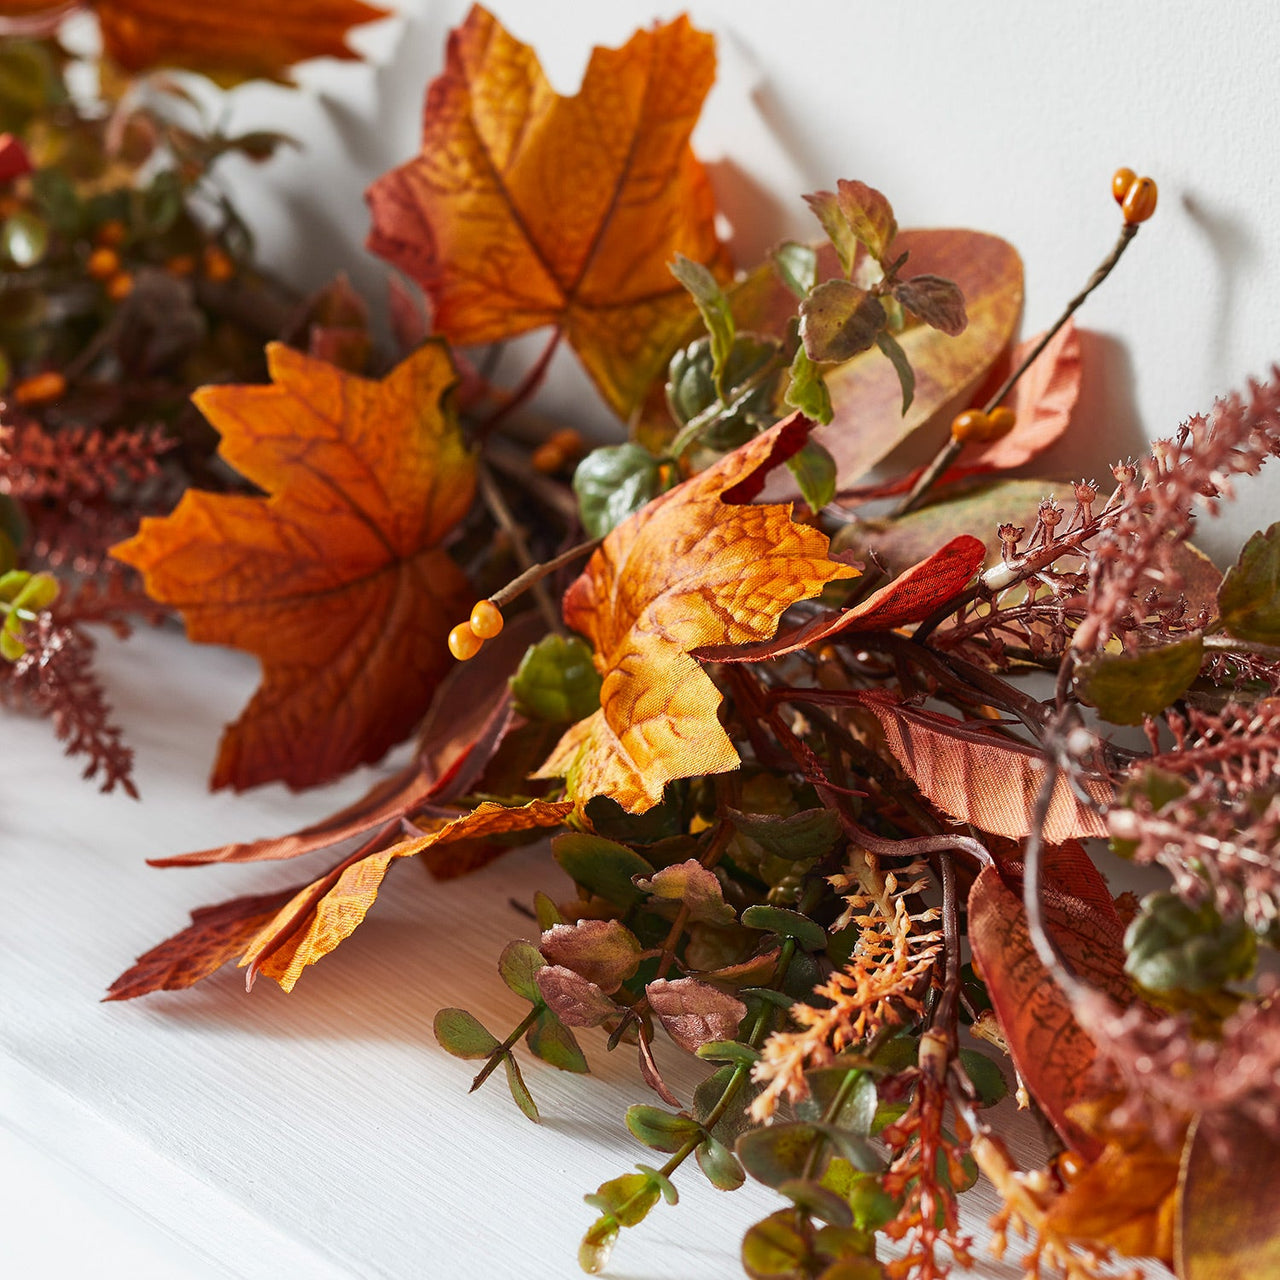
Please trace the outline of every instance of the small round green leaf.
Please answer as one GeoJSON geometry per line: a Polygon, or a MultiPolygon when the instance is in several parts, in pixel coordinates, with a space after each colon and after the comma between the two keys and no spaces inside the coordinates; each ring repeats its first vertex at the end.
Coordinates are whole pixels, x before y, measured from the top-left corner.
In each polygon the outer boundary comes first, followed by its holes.
{"type": "Polygon", "coordinates": [[[633,884],[633,876],[653,877],[654,868],[648,861],[627,847],[594,835],[574,832],[561,835],[551,841],[554,858],[578,885],[620,907],[627,908],[642,901],[646,895],[633,884]]]}
{"type": "Polygon", "coordinates": [[[774,933],[780,936],[794,938],[799,946],[808,951],[817,952],[826,948],[827,938],[825,930],[809,918],[797,912],[764,904],[759,904],[748,908],[742,913],[741,922],[746,927],[774,933]]]}
{"type": "Polygon", "coordinates": [[[1203,657],[1203,639],[1197,634],[1174,643],[1131,654],[1102,655],[1085,665],[1075,679],[1075,688],[1082,700],[1095,707],[1103,718],[1114,724],[1138,725],[1148,716],[1157,714],[1186,692],[1199,673],[1203,657]]]}
{"type": "Polygon", "coordinates": [[[961,1066],[977,1091],[980,1106],[987,1107],[994,1105],[1009,1093],[1008,1085],[998,1064],[984,1054],[971,1049],[961,1049],[959,1055],[961,1066]]]}
{"type": "Polygon", "coordinates": [[[595,668],[590,647],[578,637],[551,634],[543,638],[528,649],[510,683],[516,708],[528,717],[553,723],[568,723],[585,718],[598,709],[601,678],[595,668]]]}
{"type": "Polygon", "coordinates": [[[435,1015],[433,1026],[434,1035],[441,1047],[454,1056],[466,1059],[486,1058],[498,1048],[500,1043],[470,1012],[457,1008],[443,1008],[435,1015]]]}
{"type": "Polygon", "coordinates": [[[578,499],[580,516],[584,528],[591,537],[602,538],[663,491],[664,479],[661,463],[643,448],[629,443],[595,449],[578,464],[573,477],[573,487],[578,499]]]}
{"type": "Polygon", "coordinates": [[[571,1030],[565,1026],[550,1008],[542,1008],[526,1036],[526,1042],[534,1055],[561,1070],[581,1074],[589,1073],[589,1066],[581,1048],[571,1030]]]}
{"type": "Polygon", "coordinates": [[[714,1137],[709,1137],[696,1149],[695,1158],[703,1173],[717,1189],[731,1191],[741,1186],[745,1180],[745,1173],[738,1159],[728,1147],[714,1137]]]}
{"type": "Polygon", "coordinates": [[[638,1104],[627,1108],[626,1117],[627,1127],[638,1140],[651,1149],[667,1153],[674,1153],[692,1139],[701,1137],[704,1131],[698,1121],[686,1116],[676,1115],[646,1104],[638,1104]]]}
{"type": "Polygon", "coordinates": [[[512,1054],[506,1053],[503,1060],[508,1084],[513,1099],[522,1112],[533,1122],[538,1123],[540,1118],[537,1107],[525,1083],[517,1062],[512,1054]]]}
{"type": "Polygon", "coordinates": [[[532,943],[518,938],[507,945],[499,959],[499,973],[506,985],[515,993],[536,1004],[543,1003],[536,981],[536,974],[546,963],[539,951],[532,943]]]}
{"type": "Polygon", "coordinates": [[[797,1228],[795,1210],[783,1209],[751,1227],[743,1240],[741,1254],[742,1266],[751,1280],[807,1280],[811,1273],[808,1265],[811,1255],[807,1241],[797,1228]]]}
{"type": "Polygon", "coordinates": [[[1218,591],[1218,606],[1223,625],[1230,634],[1243,640],[1269,644],[1280,644],[1280,522],[1254,534],[1245,543],[1236,562],[1225,575],[1218,591]]]}
{"type": "Polygon", "coordinates": [[[814,1181],[803,1179],[793,1179],[782,1182],[777,1188],[779,1193],[789,1199],[800,1209],[810,1216],[839,1227],[850,1227],[853,1221],[850,1206],[843,1198],[814,1181]]]}

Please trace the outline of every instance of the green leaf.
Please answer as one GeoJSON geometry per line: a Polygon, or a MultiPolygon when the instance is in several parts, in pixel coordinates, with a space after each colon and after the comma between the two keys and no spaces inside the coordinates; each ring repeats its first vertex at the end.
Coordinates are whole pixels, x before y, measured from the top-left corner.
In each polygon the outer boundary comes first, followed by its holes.
{"type": "Polygon", "coordinates": [[[815,513],[820,511],[834,499],[837,485],[837,471],[834,459],[828,450],[815,440],[809,439],[796,454],[787,460],[786,465],[798,483],[801,495],[815,513]]]}
{"type": "Polygon", "coordinates": [[[1237,561],[1226,573],[1218,592],[1218,606],[1223,625],[1230,634],[1242,640],[1268,644],[1280,644],[1280,522],[1263,531],[1254,533],[1244,545],[1237,561]]]}
{"type": "Polygon", "coordinates": [[[8,259],[21,269],[29,268],[39,263],[47,253],[49,238],[46,222],[27,211],[19,210],[6,219],[0,229],[0,249],[8,259]]]}
{"type": "Polygon", "coordinates": [[[602,538],[664,490],[663,471],[658,460],[643,447],[629,443],[598,448],[587,454],[577,466],[572,483],[577,497],[583,527],[592,538],[602,538]]]}
{"type": "Polygon", "coordinates": [[[830,1144],[834,1151],[856,1167],[871,1172],[880,1169],[880,1162],[869,1144],[842,1129],[826,1124],[796,1122],[775,1124],[751,1130],[737,1139],[736,1152],[746,1171],[759,1181],[776,1188],[783,1182],[802,1176],[815,1142],[823,1140],[830,1144]]]}
{"type": "Polygon", "coordinates": [[[499,1046],[500,1042],[488,1032],[472,1014],[460,1008],[443,1008],[434,1016],[433,1029],[436,1040],[445,1050],[454,1056],[466,1059],[488,1058],[499,1046]]]}
{"type": "Polygon", "coordinates": [[[549,634],[529,647],[510,683],[516,709],[529,718],[555,723],[570,723],[586,718],[599,708],[601,678],[594,665],[590,648],[580,637],[549,634]]]}
{"type": "Polygon", "coordinates": [[[1085,664],[1075,678],[1075,689],[1083,701],[1095,707],[1103,718],[1114,724],[1140,725],[1146,716],[1158,714],[1184,693],[1198,676],[1203,658],[1203,640],[1197,633],[1174,643],[1131,654],[1102,655],[1085,664]]]}
{"type": "Polygon", "coordinates": [[[596,1193],[583,1197],[587,1204],[613,1218],[620,1226],[631,1227],[638,1225],[658,1202],[662,1195],[662,1187],[651,1177],[644,1172],[624,1174],[601,1185],[596,1193]]]}
{"type": "Polygon", "coordinates": [[[794,938],[799,945],[806,950],[815,952],[823,950],[827,943],[827,934],[820,926],[803,914],[782,908],[758,903],[742,912],[741,922],[745,927],[771,932],[781,936],[794,938]]]}
{"type": "Polygon", "coordinates": [[[624,909],[639,903],[647,896],[633,884],[633,876],[653,877],[654,867],[641,856],[628,848],[597,836],[584,833],[565,833],[551,840],[552,852],[557,862],[578,885],[624,909]]]}
{"type": "Polygon", "coordinates": [[[850,1207],[844,1199],[813,1180],[793,1179],[782,1183],[776,1188],[779,1193],[789,1199],[801,1210],[810,1216],[839,1227],[850,1227],[853,1221],[850,1207]]]}
{"type": "Polygon", "coordinates": [[[728,814],[737,831],[756,842],[769,854],[792,861],[820,858],[833,849],[840,835],[840,824],[835,814],[826,808],[814,808],[784,817],[768,814],[751,814],[729,809],[728,814]]]}
{"type": "Polygon", "coordinates": [[[752,1066],[762,1058],[760,1051],[746,1044],[736,1041],[712,1041],[700,1045],[695,1051],[697,1056],[707,1061],[752,1066]]]}
{"type": "Polygon", "coordinates": [[[825,1115],[852,1071],[858,1077],[846,1097],[838,1114],[829,1117],[831,1125],[865,1139],[870,1133],[878,1106],[878,1095],[875,1081],[869,1072],[856,1068],[834,1066],[811,1070],[805,1073],[805,1079],[810,1088],[810,1098],[802,1105],[807,1109],[801,1118],[815,1122],[825,1115]]]}
{"type": "Polygon", "coordinates": [[[612,1215],[606,1214],[598,1219],[585,1234],[579,1248],[578,1258],[580,1269],[589,1274],[597,1274],[604,1270],[608,1263],[619,1233],[619,1224],[612,1215]]]}
{"type": "Polygon", "coordinates": [[[743,388],[777,358],[779,343],[752,333],[739,333],[734,340],[723,374],[723,397],[716,381],[709,339],[701,339],[676,352],[669,364],[666,398],[673,418],[682,428],[717,406],[718,410],[696,435],[701,446],[722,451],[738,447],[772,421],[772,392],[776,379],[766,377],[749,393],[743,388]],[[731,411],[726,408],[726,402],[735,406],[731,411]]]}
{"type": "Polygon", "coordinates": [[[57,168],[45,168],[33,174],[31,179],[36,203],[50,227],[59,234],[70,237],[77,236],[83,229],[84,209],[73,183],[66,173],[57,168]]]}
{"type": "Polygon", "coordinates": [[[1125,970],[1139,985],[1151,992],[1199,992],[1218,989],[1235,980],[1244,980],[1252,974],[1257,958],[1257,937],[1241,917],[1224,922],[1211,899],[1194,907],[1172,892],[1151,893],[1142,900],[1140,912],[1129,925],[1124,938],[1126,955],[1125,970]]]}
{"type": "Polygon", "coordinates": [[[695,1159],[704,1174],[716,1189],[731,1191],[740,1187],[745,1180],[745,1173],[738,1159],[728,1147],[714,1137],[707,1137],[695,1152],[695,1159]]]}
{"type": "Polygon", "coordinates": [[[899,379],[903,395],[901,412],[905,417],[913,401],[915,392],[915,375],[905,351],[895,338],[888,331],[883,331],[876,337],[876,344],[892,364],[899,379]]]}
{"type": "Polygon", "coordinates": [[[637,1139],[649,1148],[666,1153],[675,1153],[691,1139],[700,1137],[704,1131],[699,1122],[687,1116],[676,1115],[648,1105],[638,1104],[629,1107],[626,1113],[626,1123],[628,1128],[637,1139]]]}
{"type": "Polygon", "coordinates": [[[803,345],[797,347],[789,373],[789,379],[784,402],[791,407],[798,409],[808,417],[826,425],[832,420],[833,408],[829,391],[824,380],[822,368],[810,358],[803,345]]]}
{"type": "Polygon", "coordinates": [[[725,367],[735,338],[735,324],[728,302],[717,280],[707,267],[678,253],[674,262],[668,265],[671,273],[692,296],[707,327],[713,359],[713,378],[719,394],[723,399],[725,367]]]}
{"type": "Polygon", "coordinates": [[[885,330],[887,319],[884,307],[876,296],[844,280],[832,280],[819,285],[800,305],[800,335],[809,359],[820,362],[843,362],[870,348],[885,330]]]}
{"type": "Polygon", "coordinates": [[[580,1046],[570,1029],[564,1025],[552,1009],[543,1007],[526,1036],[526,1042],[535,1056],[561,1070],[581,1074],[589,1072],[589,1066],[580,1046]]]}
{"type": "Polygon", "coordinates": [[[990,1107],[1006,1096],[1010,1091],[998,1064],[984,1054],[971,1049],[961,1049],[959,1055],[961,1066],[978,1093],[979,1105],[983,1107],[990,1107]]]}
{"type": "Polygon", "coordinates": [[[799,299],[805,298],[817,284],[817,253],[811,246],[792,241],[784,241],[770,256],[775,270],[786,287],[799,299]]]}
{"type": "Polygon", "coordinates": [[[879,1175],[858,1170],[849,1162],[840,1157],[834,1157],[829,1163],[822,1179],[823,1185],[845,1198],[851,1209],[855,1227],[864,1232],[876,1232],[897,1215],[899,1203],[884,1190],[879,1175]]]}
{"type": "Polygon", "coordinates": [[[817,218],[835,250],[842,269],[846,277],[852,274],[858,250],[858,241],[841,208],[838,196],[834,192],[820,191],[803,197],[817,218]]]}
{"type": "Polygon", "coordinates": [[[539,1115],[537,1107],[525,1083],[517,1062],[512,1054],[508,1053],[504,1055],[504,1064],[508,1085],[513,1099],[522,1112],[533,1122],[539,1123],[539,1115]]]}
{"type": "Polygon", "coordinates": [[[557,924],[565,923],[564,917],[555,903],[545,892],[537,890],[534,897],[534,907],[537,924],[540,932],[544,932],[557,924]]]}
{"type": "Polygon", "coordinates": [[[797,1229],[795,1211],[789,1208],[778,1211],[750,1228],[743,1239],[741,1254],[742,1265],[750,1280],[807,1280],[812,1273],[808,1265],[811,1255],[808,1243],[804,1235],[797,1229]]]}
{"type": "Polygon", "coordinates": [[[498,967],[500,975],[505,983],[512,991],[535,1004],[541,1004],[542,1000],[536,981],[536,972],[546,964],[537,948],[527,940],[519,939],[508,944],[501,954],[498,967]]]}
{"type": "Polygon", "coordinates": [[[888,199],[879,191],[862,182],[839,180],[837,191],[837,201],[840,212],[855,238],[883,265],[890,247],[897,233],[896,218],[888,199]]]}
{"type": "Polygon", "coordinates": [[[673,1183],[659,1170],[639,1162],[636,1167],[660,1190],[662,1197],[668,1204],[673,1206],[677,1204],[679,1199],[678,1192],[673,1183]]]}

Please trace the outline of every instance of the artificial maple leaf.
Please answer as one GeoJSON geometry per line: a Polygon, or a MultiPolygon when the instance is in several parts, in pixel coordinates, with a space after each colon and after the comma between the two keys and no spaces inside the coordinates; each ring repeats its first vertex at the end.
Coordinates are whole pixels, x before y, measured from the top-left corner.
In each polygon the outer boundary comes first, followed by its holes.
{"type": "Polygon", "coordinates": [[[449,39],[445,71],[428,89],[421,154],[375,182],[367,194],[374,220],[368,246],[418,281],[433,299],[437,329],[460,345],[498,341],[548,325],[562,330],[609,405],[625,417],[645,394],[690,321],[693,303],[666,266],[679,253],[727,274],[726,253],[716,237],[714,200],[707,174],[690,149],[689,137],[714,77],[714,41],[683,18],[636,33],[621,50],[594,50],[578,95],[565,99],[552,91],[532,49],[516,40],[478,5],[449,39]]]}
{"type": "MultiPolygon", "coordinates": [[[[1072,1108],[1097,1094],[1099,1086],[1090,1073],[1097,1053],[1094,1042],[1076,1018],[1069,1000],[1038,958],[1030,936],[1021,900],[1002,882],[1000,870],[986,867],[976,879],[969,896],[969,939],[974,958],[986,982],[995,1012],[1020,1076],[1063,1139],[1091,1160],[1101,1154],[1103,1143],[1072,1116],[1072,1108]]],[[[1046,924],[1059,948],[1080,978],[1126,1005],[1134,998],[1124,968],[1123,926],[1114,910],[1101,906],[1108,896],[1102,882],[1087,900],[1064,892],[1047,874],[1042,887],[1046,924]]],[[[1073,856],[1073,875],[1088,874],[1073,856]]]]}
{"type": "MultiPolygon", "coordinates": [[[[277,0],[268,7],[250,0],[225,0],[214,6],[191,0],[87,0],[83,6],[98,14],[105,54],[126,71],[138,72],[162,65],[205,73],[224,87],[250,78],[287,79],[286,68],[306,59],[323,56],[347,59],[360,57],[345,43],[349,28],[387,16],[387,11],[356,0],[277,0]]],[[[25,16],[44,11],[52,13],[68,8],[64,0],[0,0],[0,16],[25,16]]]]}
{"type": "Polygon", "coordinates": [[[453,842],[502,835],[559,825],[572,807],[571,803],[536,800],[514,809],[490,801],[428,833],[362,856],[359,852],[299,891],[250,942],[238,963],[248,967],[247,985],[251,985],[258,972],[274,978],[285,991],[291,991],[303,969],[329,953],[358,927],[375,900],[390,863],[453,842]]]}
{"type": "Polygon", "coordinates": [[[963,534],[910,568],[858,604],[843,611],[824,611],[808,622],[769,641],[743,646],[718,646],[699,649],[696,656],[705,661],[736,662],[761,662],[821,643],[836,635],[858,631],[889,630],[922,620],[963,588],[983,564],[986,548],[978,539],[963,534]]]}
{"type": "Polygon", "coordinates": [[[570,727],[536,777],[568,777],[571,791],[581,804],[596,795],[607,795],[635,814],[660,802],[665,784],[674,779],[736,770],[741,759],[717,718],[721,695],[690,652],[703,646],[768,639],[783,612],[796,601],[815,595],[830,581],[856,576],[857,569],[827,558],[828,540],[815,529],[791,523],[791,505],[730,505],[726,500],[751,498],[770,469],[801,448],[811,423],[795,414],[656,500],[610,533],[564,596],[564,621],[590,641],[602,680],[600,711],[570,727]]]}
{"type": "Polygon", "coordinates": [[[114,556],[142,571],[149,595],[182,610],[191,640],[245,649],[262,659],[263,683],[237,722],[225,731],[211,785],[239,789],[277,779],[297,788],[321,783],[380,756],[411,731],[451,663],[445,644],[446,633],[472,602],[466,577],[439,544],[471,505],[475,466],[443,398],[456,379],[446,349],[435,343],[422,347],[381,381],[367,381],[275,343],[267,349],[272,386],[219,386],[199,390],[193,399],[222,433],[221,457],[268,493],[266,498],[188,491],[171,517],[144,520],[137,536],[113,549],[114,556]]]}

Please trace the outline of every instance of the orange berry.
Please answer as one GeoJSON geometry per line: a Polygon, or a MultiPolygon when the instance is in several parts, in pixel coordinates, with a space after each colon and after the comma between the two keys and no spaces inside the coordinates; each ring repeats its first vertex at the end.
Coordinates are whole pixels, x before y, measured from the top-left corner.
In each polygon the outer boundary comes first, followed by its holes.
{"type": "Polygon", "coordinates": [[[203,258],[203,267],[206,278],[216,283],[227,282],[235,273],[235,267],[233,261],[223,249],[216,245],[207,245],[204,251],[203,258]]]}
{"type": "Polygon", "coordinates": [[[189,254],[182,254],[169,258],[165,264],[165,270],[170,274],[176,277],[184,277],[192,275],[196,268],[196,262],[194,256],[189,254]]]}
{"type": "Polygon", "coordinates": [[[1158,195],[1157,184],[1150,177],[1144,177],[1134,180],[1123,200],[1122,207],[1125,223],[1136,224],[1144,222],[1154,214],[1156,208],[1158,195]]]}
{"type": "Polygon", "coordinates": [[[951,435],[953,440],[962,444],[986,440],[990,437],[991,421],[988,415],[980,410],[972,409],[956,415],[951,425],[951,435]]]}
{"type": "Polygon", "coordinates": [[[13,399],[18,405],[30,405],[49,402],[58,399],[65,393],[67,386],[65,376],[55,371],[45,371],[20,381],[14,388],[13,399]]]}
{"type": "Polygon", "coordinates": [[[1063,1181],[1069,1184],[1073,1182],[1083,1173],[1086,1166],[1084,1161],[1077,1153],[1070,1151],[1064,1151],[1057,1157],[1056,1168],[1063,1181]]]}
{"type": "Polygon", "coordinates": [[[460,661],[466,661],[476,656],[483,646],[483,639],[472,630],[470,623],[464,622],[454,627],[450,632],[448,638],[448,646],[453,656],[460,661]]]}
{"type": "Polygon", "coordinates": [[[482,640],[493,639],[502,632],[505,620],[500,608],[487,598],[476,603],[471,613],[469,625],[474,634],[482,640]]]}
{"type": "Polygon", "coordinates": [[[134,284],[133,277],[126,272],[120,272],[113,276],[107,281],[106,288],[107,295],[112,301],[121,302],[132,292],[134,284]]]}
{"type": "Polygon", "coordinates": [[[566,458],[574,458],[582,455],[586,450],[585,443],[581,434],[572,428],[566,428],[555,431],[545,443],[558,449],[566,458]]]}
{"type": "Polygon", "coordinates": [[[112,219],[102,224],[97,230],[94,238],[98,245],[109,247],[117,247],[122,244],[128,234],[125,226],[119,219],[112,219]]]}
{"type": "Polygon", "coordinates": [[[1010,407],[1000,406],[989,413],[990,432],[986,438],[990,440],[997,440],[1010,433],[1016,425],[1017,419],[1016,414],[1010,407]]]}
{"type": "Polygon", "coordinates": [[[1112,178],[1112,194],[1117,204],[1123,204],[1124,200],[1136,178],[1134,171],[1126,167],[1118,168],[1112,178]]]}
{"type": "Polygon", "coordinates": [[[539,446],[533,453],[531,460],[534,468],[542,474],[551,474],[557,472],[564,466],[566,459],[564,452],[551,440],[539,446]]]}
{"type": "Polygon", "coordinates": [[[92,278],[105,281],[119,272],[120,266],[120,257],[113,248],[101,247],[94,250],[90,255],[87,261],[86,268],[87,272],[92,278]]]}

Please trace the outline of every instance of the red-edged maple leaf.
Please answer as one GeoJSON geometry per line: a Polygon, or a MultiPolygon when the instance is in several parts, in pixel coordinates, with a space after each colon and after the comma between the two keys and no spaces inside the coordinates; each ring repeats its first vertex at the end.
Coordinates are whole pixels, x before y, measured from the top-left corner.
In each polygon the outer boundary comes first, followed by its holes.
{"type": "Polygon", "coordinates": [[[152,597],[181,609],[191,639],[245,649],[262,659],[263,683],[239,719],[224,734],[211,786],[242,788],[277,779],[297,788],[321,783],[380,756],[413,729],[450,663],[446,634],[472,601],[466,577],[439,544],[468,509],[474,493],[474,464],[443,398],[456,377],[443,345],[426,344],[381,381],[365,380],[275,343],[267,351],[273,386],[214,386],[197,392],[194,400],[223,435],[221,456],[269,495],[263,498],[189,491],[169,518],[144,520],[137,536],[113,549],[116,557],[140,570],[152,597]]]}
{"type": "Polygon", "coordinates": [[[621,50],[595,49],[578,95],[565,99],[552,91],[532,49],[511,37],[490,13],[477,6],[449,39],[445,71],[428,89],[420,155],[377,181],[368,192],[374,223],[368,246],[418,281],[433,299],[437,329],[459,345],[492,342],[545,326],[561,328],[605,399],[623,417],[641,400],[693,316],[692,302],[666,266],[679,252],[724,274],[728,264],[715,232],[715,206],[707,174],[689,147],[689,138],[714,77],[714,41],[683,18],[636,33],[621,50]]]}

